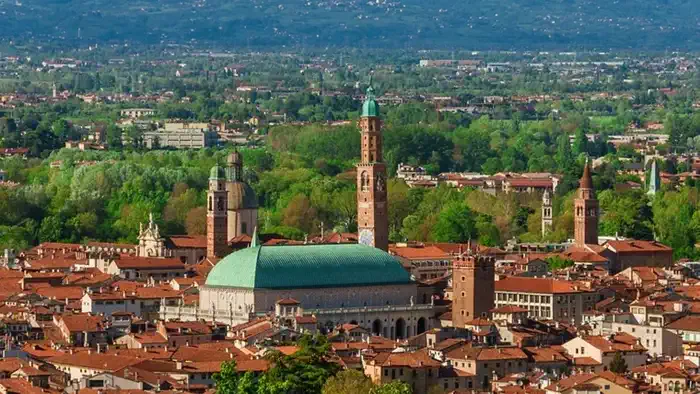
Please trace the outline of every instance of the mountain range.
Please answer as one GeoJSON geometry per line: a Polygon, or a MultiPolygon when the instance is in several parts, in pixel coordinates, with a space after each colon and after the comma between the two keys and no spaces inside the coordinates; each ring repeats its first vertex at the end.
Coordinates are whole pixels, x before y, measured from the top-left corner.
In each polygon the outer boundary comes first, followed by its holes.
{"type": "Polygon", "coordinates": [[[0,0],[0,37],[7,39],[99,43],[121,42],[152,43],[211,44],[234,49],[284,46],[435,49],[558,49],[571,48],[587,50],[626,49],[697,49],[700,45],[700,1],[692,0],[371,0],[73,0],[0,0]]]}

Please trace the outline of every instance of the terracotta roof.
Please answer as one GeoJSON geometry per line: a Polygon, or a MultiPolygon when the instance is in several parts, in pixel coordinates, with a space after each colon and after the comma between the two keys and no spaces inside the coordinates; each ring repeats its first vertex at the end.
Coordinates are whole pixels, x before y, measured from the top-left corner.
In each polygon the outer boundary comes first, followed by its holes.
{"type": "Polygon", "coordinates": [[[464,323],[466,324],[464,325],[471,326],[491,326],[495,324],[491,321],[487,319],[483,318],[477,318],[464,323]]]}
{"type": "Polygon", "coordinates": [[[620,240],[611,240],[604,243],[618,253],[626,253],[649,252],[672,252],[674,249],[655,241],[633,240],[628,240],[624,241],[620,240]]]}
{"type": "Polygon", "coordinates": [[[152,331],[150,332],[138,333],[134,333],[130,334],[136,342],[143,344],[160,344],[164,343],[167,344],[167,339],[157,332],[152,331]]]}
{"type": "Polygon", "coordinates": [[[560,253],[560,257],[571,260],[575,262],[588,263],[604,263],[608,262],[608,259],[600,255],[585,248],[577,247],[569,247],[565,252],[560,253]]]}
{"type": "Polygon", "coordinates": [[[396,353],[383,352],[378,354],[373,360],[374,364],[383,366],[417,368],[440,367],[440,363],[429,356],[426,349],[422,349],[414,352],[396,353]]]}
{"type": "Polygon", "coordinates": [[[50,391],[47,389],[42,389],[42,388],[33,386],[29,381],[22,379],[16,378],[11,379],[0,379],[0,386],[4,387],[4,392],[11,394],[19,393],[24,394],[28,394],[51,393],[56,391],[50,391]]]}
{"type": "Polygon", "coordinates": [[[72,366],[87,368],[106,371],[116,371],[129,366],[134,365],[143,361],[136,358],[119,356],[97,353],[84,353],[70,354],[66,354],[48,359],[47,362],[54,365],[58,364],[72,366]]]}
{"type": "Polygon", "coordinates": [[[66,327],[71,332],[97,332],[104,331],[104,318],[101,316],[95,316],[88,314],[64,314],[58,319],[62,320],[66,327]]]}
{"type": "Polygon", "coordinates": [[[574,282],[560,280],[539,278],[511,277],[506,278],[495,282],[495,291],[501,291],[512,292],[535,293],[553,294],[560,293],[564,294],[569,293],[577,293],[587,291],[579,287],[574,282]]]}
{"type": "Polygon", "coordinates": [[[637,341],[635,337],[632,342],[625,335],[630,335],[628,334],[623,335],[617,335],[613,340],[600,336],[592,336],[582,337],[583,340],[605,353],[626,352],[643,352],[647,350],[636,343],[637,341]]]}
{"type": "Polygon", "coordinates": [[[569,360],[560,352],[550,347],[527,347],[523,349],[528,356],[535,362],[541,363],[546,362],[566,362],[569,360]]]}
{"type": "Polygon", "coordinates": [[[299,301],[292,298],[285,298],[277,301],[276,303],[280,305],[299,305],[300,303],[299,301]]]}
{"type": "Polygon", "coordinates": [[[10,358],[0,359],[0,372],[9,374],[25,366],[30,365],[28,364],[18,358],[12,357],[10,358]]]}
{"type": "Polygon", "coordinates": [[[553,188],[553,181],[550,179],[538,179],[516,178],[512,178],[505,181],[513,187],[526,187],[549,188],[553,188]]]}
{"type": "Polygon", "coordinates": [[[185,269],[185,264],[178,259],[172,258],[156,258],[132,256],[122,256],[114,261],[118,268],[123,269],[185,269]]]}
{"type": "Polygon", "coordinates": [[[525,312],[526,313],[530,311],[528,309],[512,305],[507,305],[505,306],[504,306],[492,309],[489,311],[493,314],[519,313],[525,312]]]}
{"type": "Polygon", "coordinates": [[[389,248],[389,252],[401,258],[409,260],[448,260],[452,258],[452,256],[436,246],[425,246],[413,247],[411,246],[401,247],[394,246],[389,248]]]}
{"type": "Polygon", "coordinates": [[[665,327],[668,329],[678,330],[695,331],[700,331],[700,316],[686,316],[672,322],[665,327]]]}
{"type": "Polygon", "coordinates": [[[310,324],[315,324],[317,323],[317,319],[314,315],[310,315],[308,316],[296,316],[295,320],[297,324],[303,324],[301,325],[310,324]]]}
{"type": "Polygon", "coordinates": [[[512,347],[487,348],[473,347],[469,344],[465,344],[459,348],[452,350],[445,357],[455,359],[486,360],[528,359],[528,357],[520,348],[512,347]]]}
{"type": "Polygon", "coordinates": [[[183,249],[187,248],[206,249],[207,245],[207,240],[205,235],[177,235],[173,236],[169,236],[168,239],[172,244],[176,248],[181,248],[183,249]]]}
{"type": "Polygon", "coordinates": [[[44,297],[64,301],[65,299],[74,300],[78,300],[82,298],[84,291],[82,287],[74,286],[57,286],[55,287],[44,287],[36,289],[36,293],[44,297]]]}

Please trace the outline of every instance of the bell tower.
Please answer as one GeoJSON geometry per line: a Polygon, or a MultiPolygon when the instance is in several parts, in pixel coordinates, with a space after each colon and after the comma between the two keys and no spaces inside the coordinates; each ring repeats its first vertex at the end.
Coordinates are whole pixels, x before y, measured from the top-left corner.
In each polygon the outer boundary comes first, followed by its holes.
{"type": "Polygon", "coordinates": [[[581,247],[587,244],[598,245],[598,230],[599,204],[596,198],[592,180],[589,162],[587,160],[580,183],[580,187],[578,191],[578,195],[574,202],[575,234],[575,245],[581,247]]]}
{"type": "Polygon", "coordinates": [[[227,206],[228,204],[226,186],[226,175],[223,168],[216,166],[211,169],[209,180],[209,186],[207,198],[207,257],[214,258],[224,257],[229,251],[227,234],[228,230],[227,225],[227,206]]]}
{"type": "Polygon", "coordinates": [[[543,237],[551,230],[553,221],[552,214],[552,206],[551,195],[549,189],[545,189],[542,199],[541,231],[543,237]]]}
{"type": "Polygon", "coordinates": [[[375,99],[374,92],[370,81],[370,85],[367,91],[359,124],[361,132],[361,160],[357,167],[357,201],[358,213],[357,218],[359,243],[376,247],[388,252],[388,219],[386,166],[383,162],[382,149],[381,121],[379,117],[379,106],[375,99]]]}

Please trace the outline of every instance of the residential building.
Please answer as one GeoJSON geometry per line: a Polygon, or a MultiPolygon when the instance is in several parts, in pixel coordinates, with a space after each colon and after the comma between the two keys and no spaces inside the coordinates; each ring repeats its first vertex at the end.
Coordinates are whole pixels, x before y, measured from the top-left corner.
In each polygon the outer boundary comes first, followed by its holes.
{"type": "Polygon", "coordinates": [[[510,305],[528,309],[530,317],[536,319],[547,319],[560,320],[580,324],[583,312],[592,309],[598,300],[598,296],[596,292],[574,282],[561,280],[537,278],[510,277],[495,282],[495,303],[497,308],[510,305]]]}
{"type": "Polygon", "coordinates": [[[608,337],[598,336],[586,336],[574,338],[562,345],[570,355],[575,358],[590,358],[601,364],[602,370],[606,370],[617,353],[623,357],[629,369],[645,364],[648,356],[647,349],[638,344],[638,339],[630,334],[622,333],[608,337]]]}

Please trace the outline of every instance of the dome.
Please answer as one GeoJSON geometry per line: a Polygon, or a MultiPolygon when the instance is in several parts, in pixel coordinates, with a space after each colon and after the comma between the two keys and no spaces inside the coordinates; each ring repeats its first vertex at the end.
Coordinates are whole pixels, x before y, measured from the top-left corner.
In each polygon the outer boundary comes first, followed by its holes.
{"type": "Polygon", "coordinates": [[[361,117],[375,117],[379,116],[379,104],[376,102],[373,89],[371,86],[367,89],[366,98],[362,106],[362,110],[361,117]]]}
{"type": "Polygon", "coordinates": [[[209,178],[210,180],[225,179],[225,170],[221,167],[217,165],[213,167],[212,167],[210,171],[210,175],[209,178]]]}
{"type": "Polygon", "coordinates": [[[258,200],[255,192],[247,183],[239,181],[235,181],[233,182],[228,182],[226,186],[228,197],[228,207],[230,210],[249,209],[258,209],[258,200]]]}
{"type": "Polygon", "coordinates": [[[240,154],[238,151],[234,151],[228,156],[227,161],[227,162],[229,166],[242,164],[242,159],[240,154]]]}
{"type": "Polygon", "coordinates": [[[222,287],[280,289],[384,285],[412,283],[410,276],[397,259],[387,253],[376,248],[357,244],[341,244],[329,245],[316,245],[260,246],[246,248],[228,255],[215,266],[207,277],[206,285],[222,287]]]}

